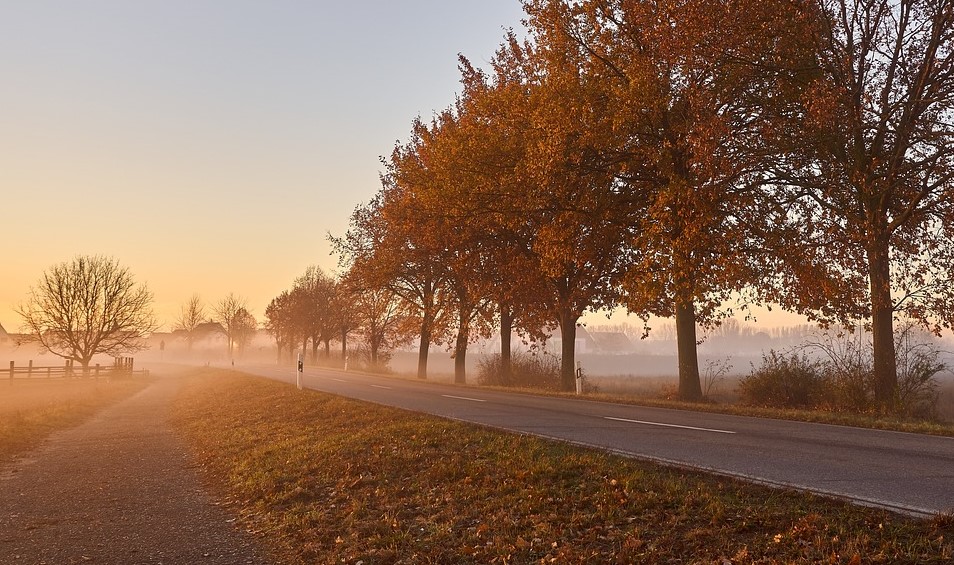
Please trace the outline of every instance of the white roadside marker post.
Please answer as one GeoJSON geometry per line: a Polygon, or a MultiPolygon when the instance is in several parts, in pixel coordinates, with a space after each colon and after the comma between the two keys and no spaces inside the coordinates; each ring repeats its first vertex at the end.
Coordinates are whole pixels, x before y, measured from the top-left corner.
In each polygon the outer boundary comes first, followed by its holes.
{"type": "Polygon", "coordinates": [[[302,383],[303,367],[303,357],[302,353],[298,353],[297,374],[297,387],[300,391],[303,387],[302,383]]]}
{"type": "Polygon", "coordinates": [[[581,395],[583,391],[583,373],[581,364],[578,360],[577,364],[576,377],[575,381],[576,387],[576,394],[581,395]]]}

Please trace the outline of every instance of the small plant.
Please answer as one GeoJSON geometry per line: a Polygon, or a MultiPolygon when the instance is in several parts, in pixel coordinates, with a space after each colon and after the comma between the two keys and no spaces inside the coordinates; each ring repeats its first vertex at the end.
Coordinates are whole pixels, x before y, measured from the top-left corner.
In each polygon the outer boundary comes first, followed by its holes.
{"type": "Polygon", "coordinates": [[[731,358],[727,357],[719,360],[711,360],[707,362],[703,375],[703,398],[708,401],[712,401],[712,395],[714,390],[719,383],[724,380],[726,376],[732,368],[731,358]]]}

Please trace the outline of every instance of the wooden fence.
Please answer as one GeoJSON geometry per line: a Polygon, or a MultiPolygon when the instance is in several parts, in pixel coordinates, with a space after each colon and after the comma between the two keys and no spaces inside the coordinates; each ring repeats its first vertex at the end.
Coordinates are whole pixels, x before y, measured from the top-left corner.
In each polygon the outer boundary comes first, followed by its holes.
{"type": "Polygon", "coordinates": [[[53,366],[34,366],[32,359],[25,365],[16,365],[14,361],[9,361],[9,367],[6,372],[10,381],[22,379],[62,379],[80,377],[90,377],[94,378],[107,377],[128,377],[136,374],[148,376],[148,370],[134,370],[134,359],[129,357],[115,358],[113,365],[103,365],[99,364],[91,365],[85,372],[82,366],[75,366],[73,361],[67,360],[63,365],[53,366]]]}

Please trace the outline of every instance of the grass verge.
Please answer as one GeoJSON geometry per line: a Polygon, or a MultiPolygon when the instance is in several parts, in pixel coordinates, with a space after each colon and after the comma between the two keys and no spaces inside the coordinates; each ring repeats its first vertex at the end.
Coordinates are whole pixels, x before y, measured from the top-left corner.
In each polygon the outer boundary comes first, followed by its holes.
{"type": "Polygon", "coordinates": [[[82,378],[47,380],[43,379],[9,382],[0,381],[0,458],[5,458],[34,448],[52,432],[77,425],[103,408],[144,389],[149,380],[137,377],[132,379],[98,379],[82,378]]]}
{"type": "Polygon", "coordinates": [[[175,423],[190,442],[206,476],[240,516],[246,527],[274,542],[291,563],[788,563],[793,562],[860,563],[950,563],[954,556],[954,519],[915,520],[809,495],[765,488],[728,479],[671,469],[599,452],[353,401],[227,371],[210,370],[185,384],[175,404],[175,423]]]}

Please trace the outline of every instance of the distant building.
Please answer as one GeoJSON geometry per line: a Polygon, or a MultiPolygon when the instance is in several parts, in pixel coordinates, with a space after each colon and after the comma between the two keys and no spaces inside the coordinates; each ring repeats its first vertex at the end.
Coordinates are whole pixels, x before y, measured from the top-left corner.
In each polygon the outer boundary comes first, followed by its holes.
{"type": "Polygon", "coordinates": [[[634,350],[634,346],[631,340],[625,333],[619,332],[604,332],[590,331],[589,334],[596,345],[596,349],[598,353],[619,355],[632,353],[634,350]]]}

